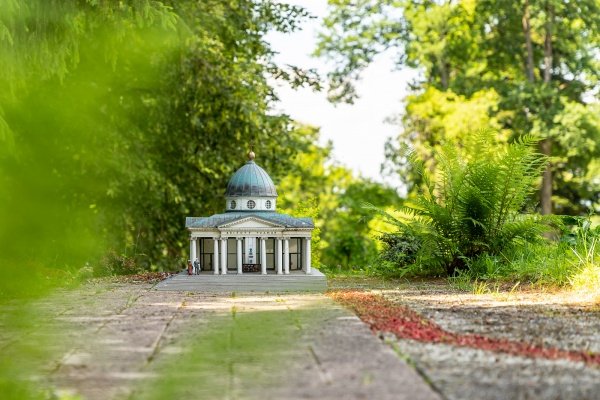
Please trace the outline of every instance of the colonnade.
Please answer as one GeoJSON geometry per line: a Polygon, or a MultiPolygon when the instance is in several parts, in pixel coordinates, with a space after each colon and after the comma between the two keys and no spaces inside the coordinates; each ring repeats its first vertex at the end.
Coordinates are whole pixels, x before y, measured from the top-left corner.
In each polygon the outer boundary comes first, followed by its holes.
{"type": "MultiPolygon", "coordinates": [[[[283,237],[275,237],[275,261],[276,273],[279,275],[290,273],[289,238],[283,237]]],[[[213,237],[214,244],[213,251],[213,257],[214,275],[221,273],[223,275],[227,274],[227,240],[230,238],[224,237],[213,237]]],[[[301,238],[304,256],[302,268],[306,274],[311,274],[311,238],[301,238]]],[[[258,245],[261,257],[261,274],[267,275],[266,250],[266,241],[269,237],[257,237],[258,245]]],[[[237,242],[236,255],[237,274],[242,274],[243,258],[242,245],[243,237],[235,237],[237,242]]],[[[190,260],[194,261],[198,257],[197,253],[198,247],[197,239],[202,239],[202,237],[190,237],[190,260]]]]}

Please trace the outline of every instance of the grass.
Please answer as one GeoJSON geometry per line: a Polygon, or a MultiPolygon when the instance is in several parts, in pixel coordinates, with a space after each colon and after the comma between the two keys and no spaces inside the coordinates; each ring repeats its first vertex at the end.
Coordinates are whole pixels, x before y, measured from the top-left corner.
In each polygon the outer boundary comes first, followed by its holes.
{"type": "MultiPolygon", "coordinates": [[[[600,294],[600,250],[599,239],[594,239],[574,243],[560,242],[524,243],[507,249],[498,256],[483,255],[479,258],[467,260],[467,270],[457,270],[453,276],[444,278],[453,289],[478,294],[504,291],[507,285],[511,287],[517,283],[542,290],[546,288],[561,288],[600,294]],[[495,288],[496,282],[503,288],[495,288]]],[[[343,289],[345,284],[350,288],[370,288],[386,289],[400,287],[408,282],[414,283],[417,278],[426,281],[440,277],[427,276],[395,278],[392,276],[368,267],[360,270],[327,273],[330,288],[343,289]]]]}

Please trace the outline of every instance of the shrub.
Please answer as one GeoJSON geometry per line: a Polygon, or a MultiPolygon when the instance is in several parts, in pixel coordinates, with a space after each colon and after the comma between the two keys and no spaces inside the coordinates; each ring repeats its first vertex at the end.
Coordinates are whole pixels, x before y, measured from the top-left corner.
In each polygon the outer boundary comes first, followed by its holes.
{"type": "Polygon", "coordinates": [[[425,273],[432,273],[441,269],[450,276],[457,270],[469,269],[469,261],[485,255],[496,256],[506,249],[516,244],[543,242],[543,234],[561,225],[556,216],[542,216],[538,214],[525,214],[530,196],[535,189],[537,181],[547,161],[546,157],[534,150],[539,139],[528,135],[506,146],[494,146],[494,131],[482,131],[473,134],[469,143],[463,144],[464,151],[459,152],[455,144],[443,144],[440,151],[433,150],[439,176],[438,182],[433,182],[422,161],[417,158],[415,151],[407,146],[403,146],[403,153],[414,170],[423,178],[424,186],[410,204],[399,209],[402,216],[396,217],[368,203],[364,206],[385,217],[386,221],[396,226],[400,237],[408,235],[416,237],[420,245],[413,264],[397,266],[407,272],[419,268],[425,273]]]}
{"type": "Polygon", "coordinates": [[[97,277],[103,276],[122,275],[127,275],[139,273],[142,269],[133,258],[122,254],[118,255],[114,250],[110,250],[93,269],[93,275],[97,277]]]}
{"type": "Polygon", "coordinates": [[[434,275],[439,275],[441,271],[433,270],[422,270],[421,265],[416,263],[421,244],[418,238],[406,231],[395,233],[385,233],[375,238],[383,244],[383,249],[374,261],[372,267],[368,270],[371,273],[388,277],[401,277],[405,275],[413,276],[434,275]]]}

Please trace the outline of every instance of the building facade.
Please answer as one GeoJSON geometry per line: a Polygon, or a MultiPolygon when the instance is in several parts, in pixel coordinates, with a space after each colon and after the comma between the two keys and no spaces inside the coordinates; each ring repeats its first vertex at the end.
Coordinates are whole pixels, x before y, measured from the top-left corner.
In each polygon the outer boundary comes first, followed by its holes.
{"type": "Polygon", "coordinates": [[[190,260],[199,260],[201,273],[227,274],[232,273],[240,274],[247,273],[276,274],[304,273],[311,274],[311,236],[314,225],[312,218],[297,218],[277,212],[277,193],[274,183],[267,173],[254,162],[255,154],[251,151],[248,155],[249,161],[237,171],[229,181],[225,194],[225,212],[208,217],[186,217],[186,226],[190,234],[190,260]]]}

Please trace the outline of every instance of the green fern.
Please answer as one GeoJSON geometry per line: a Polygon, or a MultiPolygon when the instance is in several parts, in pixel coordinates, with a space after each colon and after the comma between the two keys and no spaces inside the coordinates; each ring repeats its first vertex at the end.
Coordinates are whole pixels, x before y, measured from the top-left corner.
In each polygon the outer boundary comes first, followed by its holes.
{"type": "MultiPolygon", "coordinates": [[[[546,156],[535,151],[535,146],[539,139],[528,134],[513,143],[502,147],[495,145],[495,131],[483,130],[473,134],[469,143],[463,146],[464,151],[459,151],[456,144],[444,143],[439,151],[433,150],[439,172],[438,180],[433,182],[415,151],[407,146],[403,147],[403,155],[418,174],[422,176],[424,184],[423,188],[410,204],[398,210],[406,217],[396,217],[369,204],[364,206],[384,217],[386,221],[397,227],[399,234],[416,236],[421,244],[415,263],[419,263],[425,269],[437,270],[442,264],[448,274],[467,268],[467,261],[483,254],[498,255],[509,246],[524,242],[535,242],[543,240],[543,234],[560,225],[560,220],[552,216],[542,216],[524,213],[529,199],[548,160],[546,156]]],[[[413,265],[402,268],[414,269],[413,265]]]]}

